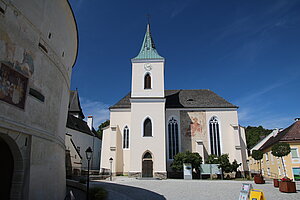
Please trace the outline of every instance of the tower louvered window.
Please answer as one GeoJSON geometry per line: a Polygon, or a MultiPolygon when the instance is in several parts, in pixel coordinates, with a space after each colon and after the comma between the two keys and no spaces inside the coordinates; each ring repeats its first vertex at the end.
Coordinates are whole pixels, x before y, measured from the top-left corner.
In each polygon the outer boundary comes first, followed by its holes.
{"type": "Polygon", "coordinates": [[[179,152],[179,137],[178,133],[179,133],[178,129],[178,125],[177,120],[176,121],[173,117],[169,120],[168,125],[168,134],[169,152],[169,159],[173,159],[175,155],[179,152]]]}
{"type": "Polygon", "coordinates": [[[144,89],[151,89],[151,77],[149,73],[145,75],[144,80],[144,89]]]}
{"type": "Polygon", "coordinates": [[[216,117],[212,117],[209,122],[210,140],[211,154],[213,154],[219,156],[221,155],[220,142],[220,137],[219,126],[218,119],[216,117]]]}

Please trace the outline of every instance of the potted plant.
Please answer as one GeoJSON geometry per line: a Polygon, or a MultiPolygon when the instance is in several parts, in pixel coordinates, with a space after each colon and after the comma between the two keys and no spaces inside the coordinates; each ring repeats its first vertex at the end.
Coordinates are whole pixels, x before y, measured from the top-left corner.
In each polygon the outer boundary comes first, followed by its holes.
{"type": "MultiPolygon", "coordinates": [[[[290,145],[287,143],[281,143],[279,142],[272,147],[272,155],[276,156],[281,158],[282,164],[284,171],[284,176],[279,184],[279,189],[281,192],[285,192],[289,193],[292,192],[296,192],[296,189],[295,182],[292,181],[292,179],[289,179],[286,174],[286,171],[285,166],[283,161],[283,157],[288,155],[291,151],[290,145]]],[[[274,187],[275,185],[275,180],[274,182],[274,187]]]]}
{"type": "Polygon", "coordinates": [[[295,182],[292,181],[294,180],[287,178],[289,177],[283,177],[280,182],[279,186],[279,190],[280,192],[291,193],[296,193],[296,186],[295,182]]]}
{"type": "Polygon", "coordinates": [[[260,172],[259,174],[254,176],[254,182],[257,184],[264,184],[265,182],[263,177],[261,173],[261,160],[263,157],[263,152],[259,150],[253,150],[252,152],[252,156],[255,160],[259,161],[260,167],[260,172]]]}

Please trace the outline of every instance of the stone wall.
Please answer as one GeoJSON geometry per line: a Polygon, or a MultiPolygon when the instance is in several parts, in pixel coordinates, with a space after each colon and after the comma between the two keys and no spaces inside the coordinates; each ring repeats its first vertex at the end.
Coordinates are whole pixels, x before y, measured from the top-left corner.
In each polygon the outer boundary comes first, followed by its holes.
{"type": "Polygon", "coordinates": [[[65,199],[65,150],[64,139],[65,135],[71,73],[77,54],[77,30],[72,11],[67,1],[55,0],[34,0],[30,1],[16,0],[0,0],[0,111],[0,135],[16,153],[13,155],[19,158],[14,160],[19,169],[14,170],[14,176],[18,176],[18,185],[13,185],[10,199],[65,199]],[[16,186],[19,192],[13,192],[16,186]]]}

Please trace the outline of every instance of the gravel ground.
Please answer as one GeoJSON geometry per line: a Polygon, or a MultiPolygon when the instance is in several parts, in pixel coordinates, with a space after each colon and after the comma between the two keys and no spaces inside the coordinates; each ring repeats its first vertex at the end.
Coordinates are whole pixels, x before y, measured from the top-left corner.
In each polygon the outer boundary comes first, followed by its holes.
{"type": "Polygon", "coordinates": [[[266,184],[259,185],[252,182],[254,181],[246,181],[208,180],[177,180],[173,179],[163,180],[140,180],[123,177],[116,177],[112,182],[108,181],[99,181],[91,183],[95,186],[98,185],[104,187],[109,193],[109,200],[116,200],[120,199],[125,200],[157,200],[169,199],[172,200],[187,200],[191,199],[204,200],[238,200],[242,183],[251,183],[254,189],[262,189],[267,200],[300,200],[300,182],[297,182],[297,193],[283,193],[279,192],[278,188],[274,188],[272,181],[267,181],[266,184]]]}

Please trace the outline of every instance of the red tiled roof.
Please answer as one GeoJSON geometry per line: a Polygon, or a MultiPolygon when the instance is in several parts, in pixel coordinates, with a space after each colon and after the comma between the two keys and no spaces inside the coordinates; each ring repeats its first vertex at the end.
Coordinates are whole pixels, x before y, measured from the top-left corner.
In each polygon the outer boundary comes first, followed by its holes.
{"type": "Polygon", "coordinates": [[[261,146],[260,150],[263,150],[269,147],[278,142],[287,142],[296,141],[300,141],[300,121],[296,121],[296,122],[292,124],[292,125],[280,132],[274,137],[273,136],[268,139],[270,140],[268,140],[261,146]]]}

